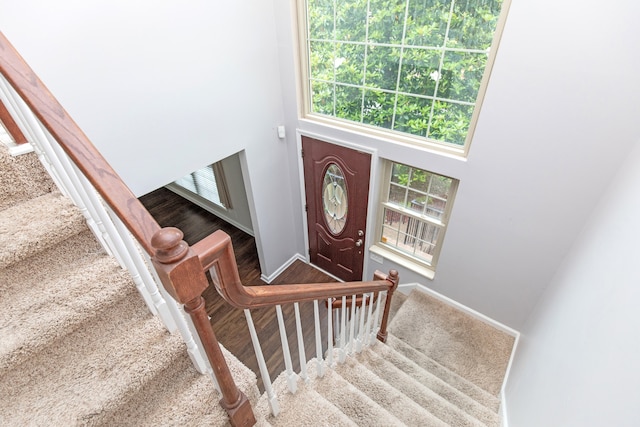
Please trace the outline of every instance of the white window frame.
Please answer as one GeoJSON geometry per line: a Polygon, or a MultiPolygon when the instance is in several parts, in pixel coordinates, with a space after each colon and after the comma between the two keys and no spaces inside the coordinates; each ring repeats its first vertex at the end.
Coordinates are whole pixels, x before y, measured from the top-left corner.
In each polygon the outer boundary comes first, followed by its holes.
{"type": "Polygon", "coordinates": [[[364,134],[393,143],[401,143],[417,146],[463,158],[467,157],[474,134],[497,53],[510,6],[512,0],[503,0],[503,5],[498,19],[485,70],[478,93],[465,142],[462,146],[396,131],[375,126],[312,112],[311,107],[308,32],[308,19],[307,0],[296,0],[297,30],[298,37],[299,83],[299,113],[301,118],[313,122],[364,134]]]}
{"type": "Polygon", "coordinates": [[[388,202],[391,183],[393,164],[401,164],[433,174],[445,176],[432,171],[389,160],[384,160],[377,215],[375,243],[368,249],[372,252],[397,263],[430,279],[434,279],[436,269],[450,217],[459,183],[457,179],[453,178],[444,211],[440,219],[433,218],[393,204],[388,202]],[[384,223],[385,209],[407,216],[417,221],[438,227],[439,231],[430,263],[400,250],[393,246],[382,241],[382,232],[384,223]]]}

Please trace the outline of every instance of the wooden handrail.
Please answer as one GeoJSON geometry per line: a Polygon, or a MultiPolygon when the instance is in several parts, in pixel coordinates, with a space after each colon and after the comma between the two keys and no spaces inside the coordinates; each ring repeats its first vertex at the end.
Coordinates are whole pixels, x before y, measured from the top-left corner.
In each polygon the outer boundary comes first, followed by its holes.
{"type": "Polygon", "coordinates": [[[88,179],[105,201],[123,222],[136,239],[151,256],[155,253],[150,243],[153,236],[160,228],[158,224],[99,152],[52,94],[1,32],[0,33],[0,72],[38,118],[76,165],[88,179]]]}
{"type": "Polygon", "coordinates": [[[392,272],[389,276],[377,271],[374,275],[376,280],[365,282],[298,284],[251,286],[243,286],[240,280],[230,237],[220,230],[213,233],[192,246],[193,251],[199,258],[204,269],[211,271],[213,282],[221,296],[230,304],[240,309],[250,309],[288,303],[308,301],[356,295],[364,293],[388,291],[397,287],[397,272],[392,272]]]}

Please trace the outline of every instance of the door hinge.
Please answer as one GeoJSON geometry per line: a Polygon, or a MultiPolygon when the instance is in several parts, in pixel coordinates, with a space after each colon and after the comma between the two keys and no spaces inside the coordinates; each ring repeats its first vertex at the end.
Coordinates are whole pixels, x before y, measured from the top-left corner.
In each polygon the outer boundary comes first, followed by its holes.
{"type": "Polygon", "coordinates": [[[309,205],[305,204],[305,212],[308,212],[308,206],[309,205]]]}
{"type": "Polygon", "coordinates": [[[301,157],[304,158],[304,149],[301,149],[301,157]]]}

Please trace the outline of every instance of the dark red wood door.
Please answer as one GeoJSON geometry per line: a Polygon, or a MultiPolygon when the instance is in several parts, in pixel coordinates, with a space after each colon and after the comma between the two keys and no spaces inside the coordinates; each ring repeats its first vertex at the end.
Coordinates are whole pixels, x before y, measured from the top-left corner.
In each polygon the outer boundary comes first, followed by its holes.
{"type": "Polygon", "coordinates": [[[367,211],[371,158],[369,154],[303,136],[302,141],[310,259],[311,263],[345,281],[355,281],[362,280],[367,211]]]}

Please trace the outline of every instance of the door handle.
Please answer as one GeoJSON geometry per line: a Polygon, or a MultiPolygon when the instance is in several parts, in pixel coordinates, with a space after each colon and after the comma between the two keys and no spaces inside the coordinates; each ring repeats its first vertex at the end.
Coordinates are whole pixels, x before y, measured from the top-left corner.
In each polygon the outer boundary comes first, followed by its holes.
{"type": "Polygon", "coordinates": [[[363,240],[362,239],[358,239],[355,243],[355,246],[358,247],[362,246],[363,242],[363,240]]]}

